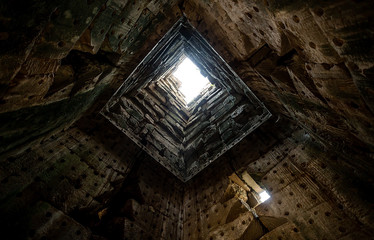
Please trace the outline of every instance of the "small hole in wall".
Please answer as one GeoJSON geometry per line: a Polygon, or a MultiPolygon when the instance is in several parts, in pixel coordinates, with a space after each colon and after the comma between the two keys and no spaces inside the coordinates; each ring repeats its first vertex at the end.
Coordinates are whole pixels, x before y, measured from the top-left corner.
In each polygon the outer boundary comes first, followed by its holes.
{"type": "Polygon", "coordinates": [[[295,15],[292,17],[292,18],[294,22],[299,23],[300,21],[299,17],[295,15]]]}
{"type": "Polygon", "coordinates": [[[253,9],[257,12],[259,12],[259,9],[258,8],[254,6],[253,9]]]}
{"type": "Polygon", "coordinates": [[[326,70],[330,70],[333,66],[333,64],[323,63],[322,62],[322,67],[326,70]]]}
{"type": "Polygon", "coordinates": [[[314,49],[316,48],[316,44],[312,42],[309,42],[309,46],[314,49]]]}
{"type": "Polygon", "coordinates": [[[335,37],[334,39],[333,37],[333,42],[336,46],[341,47],[344,43],[345,42],[341,39],[335,37]]]}
{"type": "Polygon", "coordinates": [[[352,108],[357,109],[359,108],[359,105],[355,104],[357,103],[351,102],[350,105],[352,108]]]}
{"type": "Polygon", "coordinates": [[[319,8],[315,8],[314,11],[315,14],[320,17],[324,14],[324,10],[323,9],[318,7],[319,8]]]}

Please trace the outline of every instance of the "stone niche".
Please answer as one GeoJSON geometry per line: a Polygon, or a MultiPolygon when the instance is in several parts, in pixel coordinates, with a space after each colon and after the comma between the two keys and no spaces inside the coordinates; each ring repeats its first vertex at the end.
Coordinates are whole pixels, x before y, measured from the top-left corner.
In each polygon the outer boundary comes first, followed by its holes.
{"type": "Polygon", "coordinates": [[[260,100],[253,94],[247,86],[197,31],[190,24],[183,16],[157,44],[124,82],[101,111],[104,116],[156,160],[181,180],[186,182],[268,119],[272,115],[260,100]],[[192,102],[187,105],[182,94],[177,90],[181,83],[172,74],[185,57],[190,58],[199,68],[202,75],[207,77],[212,85],[201,92],[192,102]]]}

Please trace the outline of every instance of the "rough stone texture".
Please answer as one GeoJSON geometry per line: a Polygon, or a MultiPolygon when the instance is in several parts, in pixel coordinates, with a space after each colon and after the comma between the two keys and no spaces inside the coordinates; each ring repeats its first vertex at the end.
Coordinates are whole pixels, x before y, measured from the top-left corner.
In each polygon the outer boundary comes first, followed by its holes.
{"type": "MultiPolygon", "coordinates": [[[[270,239],[372,239],[373,225],[373,116],[373,1],[277,1],[273,0],[239,1],[211,1],[189,0],[182,1],[68,0],[14,0],[0,2],[0,227],[2,239],[270,239]],[[189,181],[182,183],[145,153],[121,132],[98,113],[118,88],[147,54],[183,14],[269,109],[273,117],[189,181]],[[245,169],[273,197],[255,208],[259,219],[241,205],[236,196],[245,193],[227,178],[235,172],[240,177],[245,169]]],[[[157,96],[161,101],[165,95],[157,96]]]]}
{"type": "Polygon", "coordinates": [[[1,74],[0,118],[4,123],[5,128],[1,132],[1,152],[7,151],[23,145],[27,145],[33,140],[56,131],[78,119],[87,108],[93,104],[99,94],[105,99],[105,89],[112,95],[112,87],[118,87],[124,75],[129,74],[136,63],[131,66],[131,62],[135,62],[148,52],[134,52],[134,49],[150,49],[161,37],[162,32],[166,32],[181,15],[175,2],[169,1],[155,1],[139,3],[135,1],[84,1],[80,2],[72,1],[26,1],[19,0],[0,4],[1,18],[0,58],[1,74]],[[25,118],[34,119],[38,118],[37,123],[22,123],[25,118]],[[144,26],[144,29],[133,27],[138,25],[144,26]],[[14,125],[8,126],[10,118],[14,125]],[[125,47],[117,48],[120,43],[125,47]],[[42,115],[37,111],[46,112],[42,115]],[[50,122],[57,122],[55,126],[50,122]],[[55,110],[59,108],[61,112],[55,110]],[[16,123],[12,121],[21,121],[16,123]],[[25,132],[28,127],[29,131],[25,132]]]}
{"type": "Polygon", "coordinates": [[[43,238],[52,239],[88,239],[95,235],[104,236],[110,238],[122,238],[131,237],[132,232],[129,228],[137,228],[141,237],[153,236],[157,239],[177,239],[181,232],[178,222],[182,201],[183,192],[180,185],[160,166],[155,166],[146,159],[146,155],[129,139],[121,134],[104,119],[98,120],[97,116],[92,116],[93,120],[82,120],[67,130],[46,139],[22,154],[9,157],[1,161],[1,211],[2,215],[1,224],[3,231],[14,239],[22,239],[26,238],[37,239],[43,238]]]}
{"type": "Polygon", "coordinates": [[[370,70],[372,66],[373,37],[369,30],[373,27],[370,20],[373,4],[368,1],[355,2],[349,1],[326,2],[320,1],[307,2],[303,1],[289,2],[265,1],[255,1],[251,3],[229,1],[221,2],[187,1],[184,8],[188,18],[203,35],[234,69],[251,88],[271,109],[271,102],[280,103],[284,106],[280,110],[297,121],[312,134],[339,151],[362,144],[366,145],[372,151],[373,122],[372,97],[373,86],[370,82],[370,70]]]}
{"type": "Polygon", "coordinates": [[[342,166],[343,159],[339,156],[329,156],[319,144],[304,131],[289,125],[288,121],[281,120],[274,126],[267,123],[232,149],[227,155],[221,158],[210,168],[206,169],[188,183],[185,190],[184,203],[184,239],[242,239],[371,239],[372,220],[374,216],[370,206],[369,195],[366,191],[366,180],[361,176],[352,174],[348,179],[340,176],[345,176],[351,171],[350,167],[342,166]],[[254,218],[248,210],[239,202],[234,190],[230,190],[235,183],[230,183],[228,176],[232,174],[234,168],[237,175],[246,170],[269,191],[271,198],[255,208],[259,218],[254,218]],[[282,127],[284,130],[271,135],[264,133],[273,127],[282,127]],[[256,149],[250,149],[245,146],[250,143],[258,145],[256,149]],[[354,187],[356,194],[351,194],[354,187]],[[264,134],[267,138],[261,138],[264,134]]]}
{"type": "Polygon", "coordinates": [[[225,152],[269,118],[271,114],[242,81],[191,25],[183,16],[160,41],[124,82],[106,105],[102,112],[104,116],[171,172],[183,181],[187,181],[225,152]],[[185,57],[189,57],[199,66],[200,70],[214,86],[202,93],[188,107],[177,90],[180,82],[171,75],[176,67],[185,57]],[[180,126],[174,130],[173,125],[180,126]]]}

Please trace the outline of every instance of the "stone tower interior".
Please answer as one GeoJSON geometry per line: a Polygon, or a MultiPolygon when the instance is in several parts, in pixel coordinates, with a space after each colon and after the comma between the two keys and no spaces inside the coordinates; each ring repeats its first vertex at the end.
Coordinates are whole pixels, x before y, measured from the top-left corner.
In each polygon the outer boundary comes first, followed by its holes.
{"type": "Polygon", "coordinates": [[[22,239],[163,240],[216,239],[234,240],[339,239],[343,240],[373,239],[374,225],[373,199],[374,151],[374,2],[361,0],[297,0],[293,1],[261,0],[148,0],[13,0],[0,2],[0,217],[1,239],[22,239]],[[188,106],[178,88],[182,83],[171,74],[186,57],[190,58],[211,83],[188,106]],[[271,197],[262,202],[260,197],[266,191],[271,197]]]}

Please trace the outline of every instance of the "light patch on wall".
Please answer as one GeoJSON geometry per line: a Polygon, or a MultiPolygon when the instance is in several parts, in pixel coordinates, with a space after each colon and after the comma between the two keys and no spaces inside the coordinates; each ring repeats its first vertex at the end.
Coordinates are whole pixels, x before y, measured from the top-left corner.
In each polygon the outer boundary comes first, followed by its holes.
{"type": "Polygon", "coordinates": [[[186,104],[190,103],[195,98],[206,88],[210,85],[209,80],[205,77],[201,75],[200,70],[187,56],[178,67],[177,69],[173,74],[181,83],[179,90],[185,97],[186,104]]]}
{"type": "Polygon", "coordinates": [[[264,202],[270,198],[270,195],[266,192],[268,191],[264,191],[259,194],[261,203],[264,202]]]}

